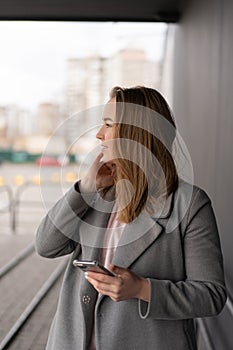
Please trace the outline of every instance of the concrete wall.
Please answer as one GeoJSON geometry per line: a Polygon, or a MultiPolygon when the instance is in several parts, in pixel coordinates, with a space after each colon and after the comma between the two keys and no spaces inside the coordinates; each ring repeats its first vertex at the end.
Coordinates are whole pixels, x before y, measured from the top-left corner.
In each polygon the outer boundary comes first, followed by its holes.
{"type": "MultiPolygon", "coordinates": [[[[211,197],[218,223],[224,256],[226,280],[229,291],[233,296],[233,165],[233,0],[192,0],[187,7],[179,24],[176,29],[175,38],[173,108],[179,129],[189,149],[192,158],[194,169],[195,183],[204,188],[211,197]]],[[[212,319],[208,319],[206,323],[212,334],[215,344],[214,348],[227,350],[233,349],[232,331],[233,327],[233,318],[230,314],[229,309],[226,307],[220,316],[212,319]]]]}

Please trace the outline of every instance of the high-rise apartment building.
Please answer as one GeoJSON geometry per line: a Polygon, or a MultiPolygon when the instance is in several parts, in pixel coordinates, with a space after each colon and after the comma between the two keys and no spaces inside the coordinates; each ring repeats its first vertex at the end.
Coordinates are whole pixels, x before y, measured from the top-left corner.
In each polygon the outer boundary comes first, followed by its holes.
{"type": "Polygon", "coordinates": [[[103,57],[95,56],[80,58],[69,59],[67,62],[67,73],[66,94],[65,98],[67,119],[66,124],[66,139],[69,144],[73,143],[77,136],[83,133],[92,126],[101,123],[101,115],[97,112],[101,112],[101,108],[96,108],[96,113],[85,112],[85,110],[104,104],[108,100],[110,91],[113,86],[118,85],[127,87],[128,86],[142,85],[159,88],[160,80],[160,63],[155,61],[148,60],[143,50],[133,49],[127,49],[119,52],[114,56],[110,57],[103,57]]]}
{"type": "Polygon", "coordinates": [[[98,108],[95,106],[103,105],[108,97],[108,81],[110,76],[109,59],[97,56],[93,56],[89,57],[69,59],[67,62],[67,79],[66,86],[65,107],[67,119],[65,123],[66,125],[66,131],[65,129],[67,143],[72,144],[76,139],[78,135],[85,133],[86,130],[95,125],[100,123],[101,118],[98,108]]]}

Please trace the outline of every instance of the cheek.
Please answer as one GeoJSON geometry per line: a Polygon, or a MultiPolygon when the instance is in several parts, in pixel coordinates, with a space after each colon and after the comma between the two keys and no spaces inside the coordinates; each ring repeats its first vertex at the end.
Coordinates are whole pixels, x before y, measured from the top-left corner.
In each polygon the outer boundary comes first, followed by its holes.
{"type": "Polygon", "coordinates": [[[114,138],[114,133],[112,129],[113,128],[109,129],[107,133],[106,134],[105,140],[106,138],[106,140],[110,140],[114,138]]]}

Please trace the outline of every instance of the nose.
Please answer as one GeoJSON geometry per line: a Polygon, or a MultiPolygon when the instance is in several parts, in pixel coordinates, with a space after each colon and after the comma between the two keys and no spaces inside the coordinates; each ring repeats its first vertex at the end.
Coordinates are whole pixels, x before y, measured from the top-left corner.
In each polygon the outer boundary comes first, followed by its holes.
{"type": "Polygon", "coordinates": [[[103,125],[98,131],[96,135],[96,138],[101,140],[105,139],[104,138],[103,125]]]}

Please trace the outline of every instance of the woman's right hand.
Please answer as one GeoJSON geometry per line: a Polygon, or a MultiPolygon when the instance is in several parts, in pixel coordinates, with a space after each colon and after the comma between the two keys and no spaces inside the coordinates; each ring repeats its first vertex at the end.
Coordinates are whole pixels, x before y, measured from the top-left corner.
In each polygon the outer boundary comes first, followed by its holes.
{"type": "Polygon", "coordinates": [[[100,153],[94,161],[85,177],[81,180],[80,186],[80,190],[83,192],[94,192],[102,188],[108,187],[114,184],[114,178],[115,164],[109,162],[105,163],[101,160],[103,156],[103,153],[100,153]]]}

